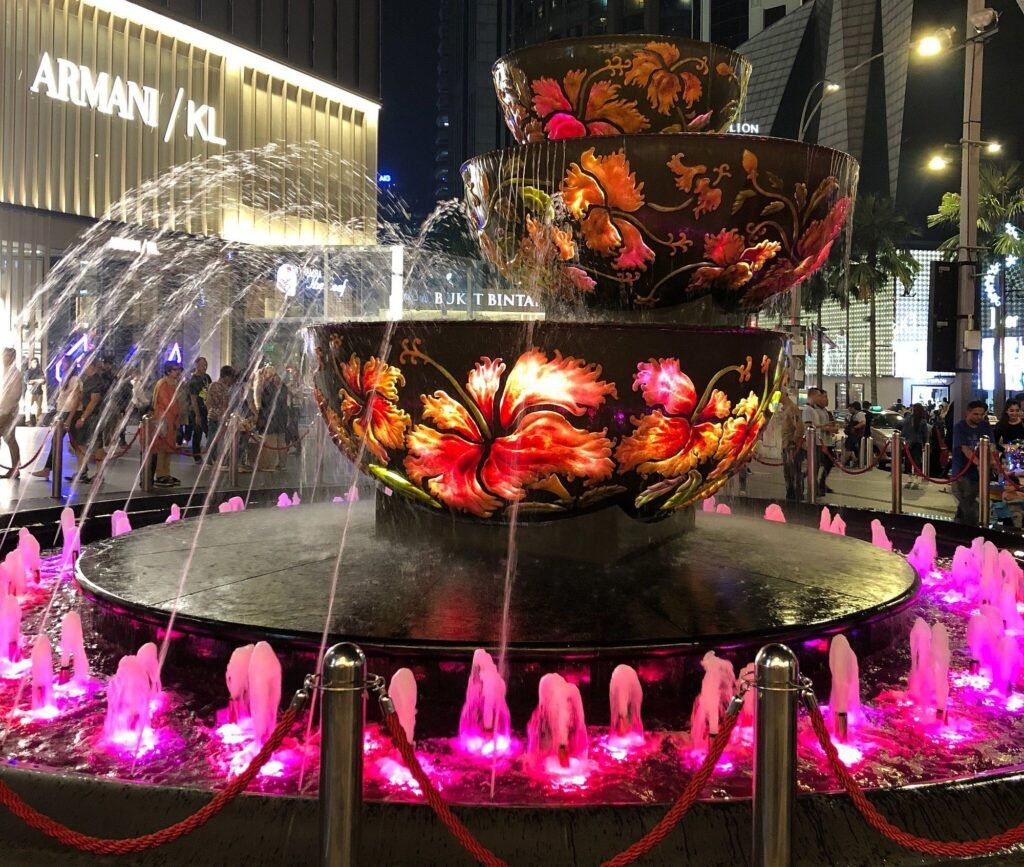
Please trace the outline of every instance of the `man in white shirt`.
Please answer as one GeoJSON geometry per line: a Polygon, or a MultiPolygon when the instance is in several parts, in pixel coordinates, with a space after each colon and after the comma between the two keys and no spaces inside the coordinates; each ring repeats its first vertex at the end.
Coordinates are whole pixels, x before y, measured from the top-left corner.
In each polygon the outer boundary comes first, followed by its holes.
{"type": "Polygon", "coordinates": [[[11,466],[4,478],[17,478],[20,461],[20,450],[16,440],[15,433],[21,398],[24,391],[24,382],[22,374],[15,363],[16,353],[12,347],[4,348],[0,362],[0,437],[10,450],[11,466]]]}
{"type": "Polygon", "coordinates": [[[833,466],[829,456],[820,452],[822,447],[830,450],[831,438],[839,429],[838,423],[834,421],[827,409],[828,401],[828,393],[819,388],[811,387],[808,391],[806,404],[802,410],[802,419],[805,424],[814,424],[816,431],[816,439],[819,447],[817,492],[818,496],[833,492],[827,487],[826,480],[833,466]]]}

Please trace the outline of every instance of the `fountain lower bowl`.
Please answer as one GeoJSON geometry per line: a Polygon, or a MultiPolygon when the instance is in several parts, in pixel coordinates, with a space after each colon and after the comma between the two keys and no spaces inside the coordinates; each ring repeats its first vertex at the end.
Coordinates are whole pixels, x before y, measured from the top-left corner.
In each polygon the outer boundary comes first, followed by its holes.
{"type": "Polygon", "coordinates": [[[317,400],[337,447],[382,485],[429,511],[453,513],[463,519],[497,523],[557,520],[617,504],[641,520],[658,521],[715,493],[751,456],[783,372],[784,334],[770,331],[598,323],[430,322],[356,322],[311,326],[306,333],[317,367],[314,377],[317,400]]]}

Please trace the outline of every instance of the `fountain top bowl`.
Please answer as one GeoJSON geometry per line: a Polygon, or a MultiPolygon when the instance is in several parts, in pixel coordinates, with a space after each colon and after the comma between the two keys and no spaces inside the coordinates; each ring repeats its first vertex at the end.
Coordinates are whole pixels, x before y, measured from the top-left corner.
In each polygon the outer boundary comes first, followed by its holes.
{"type": "Polygon", "coordinates": [[[593,135],[725,130],[737,118],[752,67],[747,59],[727,47],[685,38],[650,34],[632,34],[567,38],[519,48],[501,57],[491,68],[496,91],[509,128],[518,143],[593,135]]]}

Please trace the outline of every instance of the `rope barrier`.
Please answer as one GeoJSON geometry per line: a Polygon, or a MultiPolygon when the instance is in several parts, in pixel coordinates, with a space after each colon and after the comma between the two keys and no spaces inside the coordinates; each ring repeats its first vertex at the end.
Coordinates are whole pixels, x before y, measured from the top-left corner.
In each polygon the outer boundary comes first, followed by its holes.
{"type": "Polygon", "coordinates": [[[136,430],[131,439],[116,453],[112,455],[109,455],[103,460],[108,461],[118,460],[125,455],[139,437],[141,430],[141,424],[136,430]]]}
{"type": "Polygon", "coordinates": [[[899,829],[885,818],[867,798],[863,790],[840,759],[836,748],[833,744],[820,711],[815,702],[805,702],[812,726],[836,776],[862,816],[873,828],[892,842],[904,848],[934,857],[946,857],[961,858],[989,855],[1024,842],[1024,822],[1004,832],[976,841],[937,841],[921,837],[899,829]]]}
{"type": "Polygon", "coordinates": [[[864,474],[877,467],[880,462],[890,450],[889,444],[875,456],[874,460],[865,467],[855,470],[848,469],[842,465],[825,445],[819,444],[820,449],[843,474],[856,476],[864,474]]]}
{"type": "Polygon", "coordinates": [[[763,465],[773,467],[779,467],[784,465],[784,461],[775,462],[762,459],[756,454],[754,454],[753,459],[757,462],[763,465]]]}
{"type": "Polygon", "coordinates": [[[976,459],[976,453],[972,453],[968,462],[962,470],[954,476],[949,478],[937,477],[932,477],[926,474],[922,468],[915,462],[911,453],[908,445],[904,443],[904,451],[913,470],[913,475],[919,476],[927,481],[939,484],[949,484],[963,477],[975,463],[976,459]]]}
{"type": "MultiPolygon", "coordinates": [[[[699,769],[690,780],[683,791],[659,822],[646,834],[622,852],[602,864],[602,867],[626,867],[655,849],[687,814],[699,797],[729,741],[738,719],[738,714],[729,714],[724,717],[720,730],[710,745],[708,753],[699,769]]],[[[403,729],[396,713],[392,710],[384,713],[385,726],[405,765],[419,785],[431,808],[461,846],[475,859],[486,867],[508,867],[508,864],[485,847],[456,816],[425,773],[403,729]]]]}
{"type": "Polygon", "coordinates": [[[394,744],[407,768],[419,785],[434,812],[462,847],[480,863],[486,867],[510,867],[507,863],[495,855],[481,843],[477,839],[453,812],[437,791],[421,766],[412,746],[409,742],[399,721],[397,712],[384,713],[384,722],[394,744]]]}
{"type": "Polygon", "coordinates": [[[191,816],[159,831],[132,838],[115,839],[94,837],[69,828],[33,808],[4,783],[0,780],[0,804],[28,825],[63,844],[85,852],[102,855],[121,855],[138,853],[170,843],[192,832],[213,818],[239,796],[249,785],[280,745],[301,711],[302,703],[295,701],[282,716],[272,734],[242,774],[191,816]]]}
{"type": "Polygon", "coordinates": [[[660,844],[685,816],[696,801],[708,781],[730,738],[732,732],[738,720],[738,714],[727,714],[724,719],[721,728],[713,741],[701,767],[691,779],[682,793],[658,823],[645,835],[617,856],[603,863],[601,867],[625,867],[651,851],[660,844]]]}
{"type": "MultiPolygon", "coordinates": [[[[34,465],[46,445],[49,441],[52,434],[52,429],[50,429],[48,435],[44,438],[36,452],[26,461],[19,463],[17,470],[20,471],[29,468],[34,465]]],[[[0,464],[0,469],[7,472],[11,471],[11,467],[0,464]]]]}

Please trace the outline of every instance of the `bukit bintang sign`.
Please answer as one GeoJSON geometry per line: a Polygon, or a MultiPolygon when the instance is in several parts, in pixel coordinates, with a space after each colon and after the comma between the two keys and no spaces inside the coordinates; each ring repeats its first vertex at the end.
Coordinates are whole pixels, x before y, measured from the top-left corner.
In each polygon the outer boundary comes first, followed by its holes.
{"type": "Polygon", "coordinates": [[[49,98],[83,107],[88,107],[101,113],[131,121],[140,121],[150,128],[163,129],[163,142],[170,142],[180,120],[184,118],[184,132],[187,137],[222,146],[228,143],[217,132],[217,112],[214,107],[187,99],[184,88],[178,88],[169,114],[165,121],[161,122],[160,111],[161,100],[159,90],[104,72],[95,73],[91,68],[60,57],[54,59],[44,51],[30,89],[36,93],[45,93],[49,98]]]}

